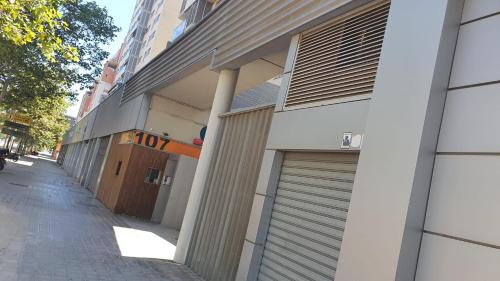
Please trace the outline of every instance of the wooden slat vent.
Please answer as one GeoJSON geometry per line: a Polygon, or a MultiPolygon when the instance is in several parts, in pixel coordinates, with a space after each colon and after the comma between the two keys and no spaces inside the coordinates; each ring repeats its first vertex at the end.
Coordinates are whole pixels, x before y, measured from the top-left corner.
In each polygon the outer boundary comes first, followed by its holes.
{"type": "Polygon", "coordinates": [[[335,103],[341,98],[371,94],[373,89],[390,6],[390,2],[384,1],[377,5],[363,9],[348,16],[338,19],[323,27],[302,34],[300,41],[289,89],[285,104],[285,108],[307,107],[335,103]]]}

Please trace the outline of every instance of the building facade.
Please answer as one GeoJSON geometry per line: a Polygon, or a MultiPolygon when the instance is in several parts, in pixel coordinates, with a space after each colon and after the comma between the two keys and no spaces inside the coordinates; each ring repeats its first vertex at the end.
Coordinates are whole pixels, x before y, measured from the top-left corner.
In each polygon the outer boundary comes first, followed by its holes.
{"type": "Polygon", "coordinates": [[[104,64],[102,72],[100,78],[96,82],[93,89],[92,95],[92,102],[90,106],[90,110],[96,108],[98,104],[100,104],[104,99],[108,97],[109,92],[114,85],[113,83],[115,79],[119,60],[121,53],[119,50],[115,55],[104,64]]]}
{"type": "Polygon", "coordinates": [[[138,71],[167,47],[172,38],[175,29],[180,21],[179,16],[182,0],[137,0],[128,33],[123,44],[123,55],[120,60],[118,67],[118,72],[114,83],[127,81],[134,73],[138,71]]]}
{"type": "Polygon", "coordinates": [[[91,89],[84,94],[80,102],[80,106],[79,111],[77,117],[79,121],[82,118],[89,112],[98,106],[104,99],[108,97],[109,92],[114,85],[114,81],[116,76],[117,67],[120,60],[121,54],[121,48],[115,55],[105,62],[100,77],[94,83],[91,89]]]}
{"type": "Polygon", "coordinates": [[[80,105],[76,119],[79,121],[80,120],[89,112],[91,107],[92,101],[92,96],[93,92],[91,89],[90,91],[86,91],[83,95],[80,102],[80,105]]]}
{"type": "Polygon", "coordinates": [[[118,65],[117,74],[115,80],[115,84],[120,82],[120,83],[125,81],[134,74],[137,63],[139,58],[139,54],[145,34],[147,31],[147,26],[154,0],[138,0],[136,3],[129,28],[123,44],[123,54],[118,65]]]}
{"type": "MultiPolygon", "coordinates": [[[[90,113],[68,132],[62,149],[73,150],[62,165],[70,172],[78,173],[86,141],[112,134],[119,135],[130,130],[140,130],[186,144],[206,126],[196,168],[184,183],[190,186],[184,205],[175,261],[187,265],[207,281],[304,280],[442,281],[455,280],[497,280],[500,276],[499,228],[496,222],[498,193],[497,188],[498,135],[494,129],[498,107],[496,88],[500,79],[500,3],[492,0],[439,0],[407,1],[400,0],[274,1],[234,1],[221,2],[113,93],[94,113],[90,113]],[[271,89],[261,85],[280,76],[278,93],[272,102],[231,110],[235,99],[257,89],[271,89]]],[[[166,204],[165,215],[173,209],[166,204]]]]}
{"type": "Polygon", "coordinates": [[[139,58],[135,70],[137,72],[167,47],[171,42],[175,28],[179,23],[179,13],[181,6],[181,0],[156,0],[153,4],[149,18],[146,31],[139,53],[139,58]]]}

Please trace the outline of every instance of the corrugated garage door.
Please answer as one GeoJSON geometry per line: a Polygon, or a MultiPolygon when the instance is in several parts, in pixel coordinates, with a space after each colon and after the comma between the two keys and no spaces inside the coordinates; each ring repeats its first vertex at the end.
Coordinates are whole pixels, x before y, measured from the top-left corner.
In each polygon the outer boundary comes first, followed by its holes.
{"type": "Polygon", "coordinates": [[[90,171],[89,178],[86,182],[85,187],[91,191],[94,195],[97,193],[98,181],[101,170],[106,156],[106,152],[110,141],[110,136],[106,136],[101,138],[98,149],[97,154],[93,163],[90,171]]]}
{"type": "Polygon", "coordinates": [[[277,280],[289,281],[294,280],[334,280],[338,258],[344,230],[358,158],[358,154],[328,153],[286,153],[283,164],[267,237],[259,275],[260,281],[277,280]]]}
{"type": "Polygon", "coordinates": [[[222,116],[222,128],[215,159],[210,169],[206,187],[189,251],[186,264],[207,281],[233,281],[237,271],[246,233],[256,187],[257,180],[274,109],[274,105],[248,111],[230,113],[222,116]]]}
{"type": "Polygon", "coordinates": [[[88,172],[90,168],[90,164],[92,160],[93,157],[95,156],[94,151],[96,144],[97,139],[93,139],[89,141],[87,145],[88,148],[84,159],[83,162],[82,168],[79,176],[78,179],[82,186],[84,186],[88,172]]]}

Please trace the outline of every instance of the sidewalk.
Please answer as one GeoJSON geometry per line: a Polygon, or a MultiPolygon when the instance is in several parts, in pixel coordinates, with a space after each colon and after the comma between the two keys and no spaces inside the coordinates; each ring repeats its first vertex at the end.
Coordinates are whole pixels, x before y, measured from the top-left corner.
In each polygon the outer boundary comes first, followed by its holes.
{"type": "Polygon", "coordinates": [[[160,226],[113,214],[102,206],[88,191],[82,188],[52,162],[41,159],[25,157],[17,163],[9,162],[5,170],[0,173],[0,281],[70,281],[112,281],[116,280],[147,281],[202,280],[186,267],[163,259],[172,254],[167,249],[173,250],[177,238],[175,232],[163,233],[160,226]],[[153,254],[154,259],[147,257],[150,253],[149,249],[158,249],[153,254]]]}

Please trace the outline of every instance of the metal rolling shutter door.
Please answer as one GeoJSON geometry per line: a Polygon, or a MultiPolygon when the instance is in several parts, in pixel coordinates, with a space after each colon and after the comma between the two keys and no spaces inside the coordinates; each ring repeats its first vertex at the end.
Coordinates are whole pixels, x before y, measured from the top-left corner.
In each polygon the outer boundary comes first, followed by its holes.
{"type": "Polygon", "coordinates": [[[335,273],[355,175],[358,156],[357,154],[327,153],[286,153],[279,182],[258,279],[262,281],[275,280],[289,281],[294,280],[311,280],[315,281],[334,280],[335,273]]]}
{"type": "Polygon", "coordinates": [[[97,188],[98,180],[101,169],[103,165],[104,159],[106,155],[106,151],[108,147],[110,140],[110,136],[106,136],[101,138],[101,143],[100,141],[97,154],[93,165],[91,169],[92,169],[90,173],[89,178],[85,187],[87,188],[95,194],[97,190],[97,188]]]}

